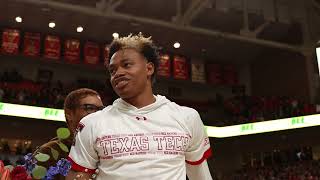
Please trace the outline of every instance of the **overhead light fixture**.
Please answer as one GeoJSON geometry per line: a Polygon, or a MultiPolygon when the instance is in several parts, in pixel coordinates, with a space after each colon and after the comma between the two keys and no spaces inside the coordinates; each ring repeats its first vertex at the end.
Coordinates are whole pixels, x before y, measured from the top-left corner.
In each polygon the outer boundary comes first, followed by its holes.
{"type": "Polygon", "coordinates": [[[177,49],[180,48],[180,46],[181,46],[179,42],[175,42],[173,46],[175,46],[173,47],[177,49]]]}
{"type": "Polygon", "coordinates": [[[319,76],[320,74],[320,40],[319,40],[316,46],[316,55],[318,66],[319,72],[319,76]]]}
{"type": "Polygon", "coordinates": [[[112,34],[113,38],[119,38],[119,34],[115,32],[115,33],[112,34]]]}
{"type": "Polygon", "coordinates": [[[79,26],[78,26],[76,30],[78,31],[76,32],[80,32],[79,33],[83,31],[84,30],[83,27],[79,26]]]}
{"type": "Polygon", "coordinates": [[[22,22],[22,18],[19,16],[18,15],[15,19],[16,22],[21,23],[22,22]]]}
{"type": "Polygon", "coordinates": [[[49,25],[50,28],[54,28],[56,25],[54,22],[50,22],[49,25]]]}

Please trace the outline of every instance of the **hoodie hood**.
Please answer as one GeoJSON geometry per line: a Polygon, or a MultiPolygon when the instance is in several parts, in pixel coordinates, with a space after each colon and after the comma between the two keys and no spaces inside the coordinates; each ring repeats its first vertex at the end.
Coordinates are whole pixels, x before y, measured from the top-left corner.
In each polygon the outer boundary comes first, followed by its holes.
{"type": "Polygon", "coordinates": [[[156,101],[153,103],[144,107],[140,108],[139,109],[132,105],[119,98],[113,102],[113,106],[119,110],[120,111],[127,114],[145,114],[155,110],[156,109],[166,104],[172,102],[169,100],[164,96],[159,95],[155,95],[156,101]]]}

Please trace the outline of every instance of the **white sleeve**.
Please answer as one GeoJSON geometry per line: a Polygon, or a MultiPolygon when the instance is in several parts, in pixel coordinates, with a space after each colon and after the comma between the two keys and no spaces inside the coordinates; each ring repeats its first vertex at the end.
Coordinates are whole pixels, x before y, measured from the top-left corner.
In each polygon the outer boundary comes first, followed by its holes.
{"type": "Polygon", "coordinates": [[[209,168],[206,159],[205,161],[198,165],[192,165],[186,164],[186,169],[187,175],[189,180],[212,180],[212,176],[211,176],[209,168]]]}
{"type": "Polygon", "coordinates": [[[93,129],[94,129],[92,123],[89,123],[94,121],[95,120],[89,118],[91,117],[90,115],[88,118],[86,117],[80,121],[75,134],[75,139],[70,151],[68,160],[69,159],[71,161],[72,165],[72,170],[77,171],[89,173],[94,173],[95,169],[97,168],[97,164],[99,160],[98,155],[95,149],[95,137],[93,129]]]}
{"type": "Polygon", "coordinates": [[[200,117],[200,116],[196,110],[192,109],[187,117],[187,126],[191,133],[191,139],[188,147],[185,153],[186,163],[190,164],[191,165],[198,165],[211,156],[211,151],[209,139],[206,132],[205,128],[200,117]]]}

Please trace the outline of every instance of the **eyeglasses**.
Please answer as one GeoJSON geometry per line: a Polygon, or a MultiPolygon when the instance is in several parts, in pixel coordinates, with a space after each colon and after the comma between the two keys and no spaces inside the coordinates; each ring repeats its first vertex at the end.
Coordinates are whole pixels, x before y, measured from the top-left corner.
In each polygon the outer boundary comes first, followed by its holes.
{"type": "Polygon", "coordinates": [[[78,106],[80,108],[87,112],[89,114],[96,112],[100,110],[103,110],[105,106],[97,106],[93,104],[82,104],[78,106]]]}

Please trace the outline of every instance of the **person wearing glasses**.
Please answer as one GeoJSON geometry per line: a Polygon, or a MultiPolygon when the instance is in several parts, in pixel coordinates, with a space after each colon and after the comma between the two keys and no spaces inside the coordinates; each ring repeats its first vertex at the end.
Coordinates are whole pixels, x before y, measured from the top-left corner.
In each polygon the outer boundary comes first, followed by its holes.
{"type": "MultiPolygon", "coordinates": [[[[95,91],[91,89],[86,88],[82,88],[73,91],[69,93],[65,99],[64,104],[64,109],[67,125],[71,135],[68,139],[61,141],[68,147],[69,151],[74,140],[74,137],[77,132],[77,128],[81,119],[86,116],[95,112],[102,110],[104,107],[101,99],[99,94],[95,91]]],[[[39,153],[42,153],[50,155],[50,159],[45,162],[38,162],[38,165],[45,166],[48,170],[50,166],[55,166],[58,161],[62,158],[68,158],[68,152],[63,151],[59,146],[60,140],[57,138],[53,138],[53,139],[39,147],[33,154],[34,156],[39,153]],[[52,153],[52,149],[57,150],[59,155],[57,159],[54,159],[52,153]]],[[[56,179],[63,179],[66,177],[60,176],[56,179]]]]}
{"type": "Polygon", "coordinates": [[[212,180],[207,161],[211,153],[210,142],[199,114],[195,109],[179,105],[160,95],[154,95],[153,87],[159,62],[157,49],[150,37],[146,38],[141,34],[114,39],[110,46],[110,60],[108,66],[111,84],[114,90],[120,97],[111,105],[96,113],[89,115],[82,119],[82,129],[75,137],[75,145],[71,147],[69,159],[72,163],[72,168],[66,178],[67,180],[82,179],[90,179],[90,174],[99,169],[97,180],[186,180],[186,174],[190,180],[212,180]]]}

